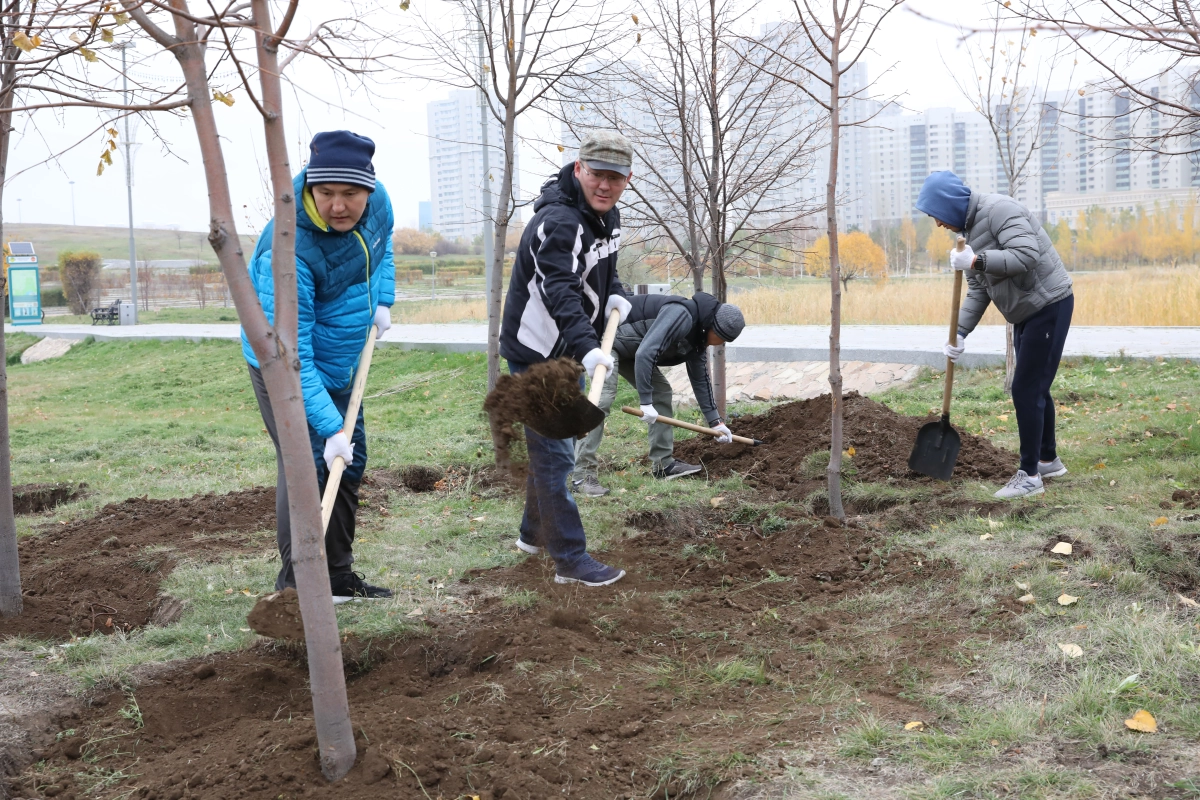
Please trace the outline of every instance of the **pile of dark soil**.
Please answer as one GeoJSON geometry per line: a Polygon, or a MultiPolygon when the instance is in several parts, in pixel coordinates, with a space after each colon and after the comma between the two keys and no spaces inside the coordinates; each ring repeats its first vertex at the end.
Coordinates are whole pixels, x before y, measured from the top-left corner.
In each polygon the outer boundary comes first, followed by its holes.
{"type": "Polygon", "coordinates": [[[58,786],[58,797],[83,797],[81,756],[103,764],[107,774],[134,775],[108,790],[147,800],[188,797],[450,798],[476,795],[485,800],[561,797],[602,800],[654,797],[720,798],[732,780],[781,774],[786,754],[835,735],[825,718],[843,707],[842,700],[796,702],[831,669],[851,669],[860,710],[897,725],[931,716],[903,698],[911,676],[963,686],[962,667],[953,660],[965,638],[1008,637],[1015,609],[920,603],[863,635],[864,617],[831,606],[867,586],[911,586],[915,599],[926,581],[951,578],[950,567],[909,551],[889,550],[874,531],[808,518],[763,539],[752,524],[732,522],[724,509],[639,515],[631,521],[651,532],[625,540],[602,558],[630,569],[630,576],[612,588],[582,589],[554,584],[551,561],[533,557],[514,567],[473,572],[452,588],[472,614],[445,614],[449,604],[426,602],[427,635],[397,641],[344,644],[353,727],[359,736],[359,763],[343,782],[329,785],[320,777],[303,649],[276,645],[173,666],[134,690],[145,728],[118,713],[129,699],[116,691],[78,720],[44,732],[38,765],[21,777],[15,795],[41,797],[35,786],[58,786]]]}
{"type": "Polygon", "coordinates": [[[15,485],[12,490],[14,513],[19,515],[43,513],[52,510],[60,505],[80,498],[86,495],[87,484],[51,483],[15,485]]]}
{"type": "Polygon", "coordinates": [[[98,632],[127,631],[146,624],[154,614],[160,583],[181,556],[200,556],[264,546],[267,539],[253,540],[246,534],[275,528],[275,489],[256,488],[223,495],[210,494],[171,500],[133,498],[106,506],[94,517],[69,523],[48,523],[39,534],[22,538],[18,543],[25,611],[18,617],[0,620],[0,637],[16,635],[55,639],[98,632]]]}
{"type": "MultiPolygon", "coordinates": [[[[737,471],[760,490],[769,490],[781,497],[801,499],[824,485],[823,470],[805,475],[805,459],[813,453],[828,452],[830,445],[830,395],[779,405],[760,415],[741,416],[731,426],[737,434],[762,440],[765,444],[758,447],[743,444],[721,445],[704,436],[679,443],[674,454],[683,461],[701,461],[711,474],[721,478],[737,471]]],[[[844,448],[854,448],[854,455],[843,462],[845,474],[860,482],[895,483],[932,483],[931,479],[909,470],[907,464],[919,427],[937,417],[920,418],[902,416],[878,402],[852,392],[844,400],[844,448]]],[[[984,438],[960,431],[962,446],[954,473],[955,480],[1007,481],[1018,465],[1019,457],[996,446],[984,438]]]]}
{"type": "Polygon", "coordinates": [[[509,443],[519,435],[514,428],[516,424],[548,417],[552,415],[567,415],[581,396],[579,380],[583,373],[583,367],[571,358],[561,358],[532,365],[522,373],[501,375],[485,399],[484,410],[488,414],[495,452],[497,466],[506,467],[510,464],[509,443]]]}

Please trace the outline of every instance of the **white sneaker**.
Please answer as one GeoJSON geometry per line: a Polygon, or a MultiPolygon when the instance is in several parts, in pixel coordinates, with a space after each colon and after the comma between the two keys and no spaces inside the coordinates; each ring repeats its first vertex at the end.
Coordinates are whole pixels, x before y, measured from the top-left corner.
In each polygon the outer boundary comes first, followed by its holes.
{"type": "Polygon", "coordinates": [[[1068,470],[1062,462],[1060,458],[1056,457],[1051,463],[1039,462],[1038,467],[1038,473],[1043,478],[1056,478],[1061,476],[1067,474],[1068,470]]]}
{"type": "Polygon", "coordinates": [[[1018,470],[1014,476],[1003,488],[996,492],[994,496],[1000,499],[1012,499],[1020,497],[1031,496],[1044,493],[1044,487],[1041,475],[1030,476],[1022,470],[1018,470]]]}
{"type": "Polygon", "coordinates": [[[524,542],[519,536],[515,544],[518,549],[530,555],[538,555],[543,552],[543,548],[539,546],[529,544],[524,542]]]}

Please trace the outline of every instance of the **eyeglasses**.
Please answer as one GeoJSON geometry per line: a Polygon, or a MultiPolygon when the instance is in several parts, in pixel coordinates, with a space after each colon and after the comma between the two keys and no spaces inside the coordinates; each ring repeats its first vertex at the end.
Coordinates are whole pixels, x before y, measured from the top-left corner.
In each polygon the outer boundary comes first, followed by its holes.
{"type": "Polygon", "coordinates": [[[622,176],[611,173],[607,173],[603,176],[589,168],[581,160],[580,165],[582,170],[595,179],[601,184],[607,183],[611,186],[618,188],[623,187],[629,180],[629,176],[622,176]]]}

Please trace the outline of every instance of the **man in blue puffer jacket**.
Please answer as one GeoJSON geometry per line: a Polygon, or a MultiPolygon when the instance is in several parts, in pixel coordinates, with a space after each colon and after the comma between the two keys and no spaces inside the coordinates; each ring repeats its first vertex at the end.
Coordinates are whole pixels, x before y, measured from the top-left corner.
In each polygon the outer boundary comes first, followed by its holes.
{"type": "MultiPolygon", "coordinates": [[[[356,369],[372,325],[378,325],[380,335],[390,327],[390,308],[394,301],[393,210],[384,186],[376,182],[372,162],[374,141],[347,131],[320,132],[311,140],[309,165],[294,181],[295,196],[303,198],[297,213],[296,264],[298,304],[298,341],[302,388],[311,444],[321,493],[335,457],[342,456],[346,463],[324,542],[335,603],[339,598],[392,596],[391,590],[369,585],[351,568],[358,492],[367,457],[363,411],[360,407],[351,441],[342,430],[356,369]]],[[[274,417],[257,360],[243,330],[243,350],[262,417],[277,453],[277,542],[282,562],[275,590],[295,586],[291,555],[291,536],[286,483],[274,417]]],[[[248,270],[269,323],[274,324],[274,287],[271,267],[273,220],[262,231],[248,270]]]]}

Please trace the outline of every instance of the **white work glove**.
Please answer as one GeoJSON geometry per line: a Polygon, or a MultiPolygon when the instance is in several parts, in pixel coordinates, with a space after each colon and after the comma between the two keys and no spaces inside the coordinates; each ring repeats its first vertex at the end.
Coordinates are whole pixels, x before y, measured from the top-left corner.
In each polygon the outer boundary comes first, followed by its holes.
{"type": "Polygon", "coordinates": [[[332,470],[334,461],[338,456],[342,457],[347,467],[353,463],[353,446],[346,435],[344,431],[340,431],[333,436],[325,439],[324,458],[328,468],[332,470]]]}
{"type": "Polygon", "coordinates": [[[606,370],[611,373],[614,366],[614,362],[610,355],[605,354],[600,348],[593,348],[583,357],[582,364],[589,378],[593,377],[597,366],[604,363],[606,370]]]}
{"type": "Polygon", "coordinates": [[[657,421],[659,415],[655,408],[652,404],[642,404],[640,408],[643,414],[642,420],[649,425],[657,421]]]}
{"type": "Polygon", "coordinates": [[[382,336],[391,326],[391,321],[390,308],[381,305],[376,308],[373,320],[373,324],[378,328],[378,336],[382,336]]]}
{"type": "Polygon", "coordinates": [[[606,320],[614,308],[619,309],[619,324],[623,324],[626,320],[632,308],[631,303],[624,297],[618,294],[612,294],[608,299],[605,309],[604,316],[606,320]]]}
{"type": "Polygon", "coordinates": [[[723,423],[720,423],[712,427],[713,430],[719,431],[722,435],[715,437],[715,442],[723,444],[729,444],[733,442],[732,433],[728,427],[723,423]]]}
{"type": "Polygon", "coordinates": [[[963,250],[952,249],[950,252],[950,263],[952,268],[956,270],[967,270],[971,269],[975,254],[970,246],[964,246],[963,250]]]}
{"type": "Polygon", "coordinates": [[[957,338],[957,346],[946,343],[943,348],[944,355],[952,362],[957,362],[958,358],[962,356],[965,351],[965,339],[960,334],[957,338]]]}

